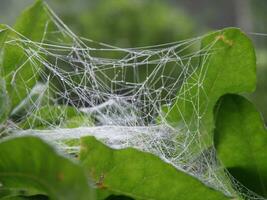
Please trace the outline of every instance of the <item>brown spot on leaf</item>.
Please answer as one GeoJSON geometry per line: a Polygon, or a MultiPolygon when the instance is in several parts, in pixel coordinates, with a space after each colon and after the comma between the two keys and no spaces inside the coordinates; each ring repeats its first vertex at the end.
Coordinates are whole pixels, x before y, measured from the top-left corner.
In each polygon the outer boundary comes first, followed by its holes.
{"type": "Polygon", "coordinates": [[[64,174],[65,173],[60,172],[57,174],[57,178],[59,181],[63,181],[65,177],[64,174]]]}
{"type": "Polygon", "coordinates": [[[232,46],[233,45],[233,41],[232,40],[228,40],[225,36],[221,34],[222,35],[218,35],[216,38],[216,40],[220,40],[227,44],[227,45],[232,46]]]}
{"type": "Polygon", "coordinates": [[[97,180],[96,185],[99,189],[103,189],[107,188],[104,184],[105,175],[103,174],[101,174],[98,181],[97,180]]]}

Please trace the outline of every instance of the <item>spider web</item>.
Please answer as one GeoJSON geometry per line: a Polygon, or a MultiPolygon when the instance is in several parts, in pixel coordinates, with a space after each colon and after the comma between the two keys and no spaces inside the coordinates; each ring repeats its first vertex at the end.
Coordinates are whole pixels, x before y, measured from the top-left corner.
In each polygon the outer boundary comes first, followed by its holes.
{"type": "MultiPolygon", "coordinates": [[[[142,151],[153,153],[178,169],[195,177],[208,186],[216,189],[230,196],[241,196],[245,199],[263,199],[250,191],[239,183],[229,174],[225,173],[222,166],[216,158],[214,147],[203,149],[203,143],[200,139],[199,129],[193,132],[188,129],[189,124],[185,120],[180,127],[172,127],[167,122],[161,108],[164,104],[171,108],[177,98],[181,98],[192,103],[192,106],[197,106],[198,94],[194,100],[184,98],[184,90],[193,86],[186,82],[188,78],[196,75],[196,70],[204,66],[198,64],[200,58],[206,60],[213,52],[209,51],[212,45],[198,51],[202,37],[171,43],[153,46],[133,48],[121,48],[76,36],[47,6],[46,11],[50,18],[44,31],[43,40],[39,42],[34,42],[10,28],[15,35],[9,37],[4,45],[20,47],[27,59],[23,64],[7,75],[14,81],[27,62],[34,73],[30,79],[24,80],[22,85],[13,85],[14,90],[19,98],[21,87],[25,88],[27,94],[23,101],[12,111],[12,116],[7,130],[14,135],[35,135],[54,143],[62,150],[72,153],[76,153],[80,150],[78,146],[68,146],[64,141],[91,135],[113,148],[118,149],[133,147],[142,151]],[[48,28],[48,24],[53,24],[57,29],[52,31],[48,28]],[[33,79],[36,83],[33,88],[28,85],[33,79]],[[191,146],[198,150],[193,152],[191,146]]],[[[201,123],[200,119],[203,114],[196,109],[193,118],[196,124],[201,123]]],[[[199,86],[199,91],[205,93],[202,87],[203,78],[196,78],[195,84],[199,86]]],[[[197,76],[205,77],[205,70],[197,76]]]]}

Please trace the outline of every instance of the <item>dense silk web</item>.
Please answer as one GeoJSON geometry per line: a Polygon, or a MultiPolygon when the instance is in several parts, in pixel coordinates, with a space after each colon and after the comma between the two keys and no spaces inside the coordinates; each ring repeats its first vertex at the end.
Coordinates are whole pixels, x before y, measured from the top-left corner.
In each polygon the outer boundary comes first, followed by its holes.
{"type": "MultiPolygon", "coordinates": [[[[83,136],[92,135],[109,146],[118,149],[130,147],[155,154],[178,169],[183,171],[197,178],[207,185],[221,191],[230,196],[236,196],[236,192],[232,189],[231,182],[235,182],[234,186],[245,199],[262,199],[245,188],[224,171],[222,166],[216,158],[214,147],[205,149],[199,135],[199,129],[193,132],[188,130],[186,122],[181,122],[182,126],[174,127],[169,125],[162,110],[163,105],[171,108],[178,97],[192,103],[196,110],[194,119],[199,120],[193,123],[201,123],[200,119],[203,114],[198,111],[197,107],[198,93],[193,100],[184,98],[184,90],[190,86],[187,79],[195,74],[196,70],[202,67],[198,62],[200,58],[205,60],[213,53],[210,49],[212,45],[198,51],[202,37],[161,45],[135,48],[121,48],[78,37],[47,7],[47,14],[51,17],[44,30],[42,42],[34,42],[10,28],[14,34],[9,36],[4,45],[21,47],[27,60],[13,72],[7,75],[11,80],[11,84],[17,96],[22,95],[18,92],[22,87],[26,89],[27,94],[23,101],[12,111],[12,117],[9,121],[7,130],[13,135],[21,135],[30,134],[38,136],[56,144],[59,149],[72,153],[76,153],[80,147],[67,145],[66,141],[72,139],[78,139],[83,136]],[[20,85],[13,84],[27,62],[35,74],[20,85]],[[30,80],[37,80],[34,87],[29,86],[30,80]],[[193,145],[198,151],[192,150],[193,145]],[[49,28],[52,23],[54,29],[49,28]]],[[[202,86],[203,79],[196,78],[195,84],[200,88],[199,92],[205,93],[202,86]]],[[[205,69],[200,76],[205,78],[205,69]]]]}

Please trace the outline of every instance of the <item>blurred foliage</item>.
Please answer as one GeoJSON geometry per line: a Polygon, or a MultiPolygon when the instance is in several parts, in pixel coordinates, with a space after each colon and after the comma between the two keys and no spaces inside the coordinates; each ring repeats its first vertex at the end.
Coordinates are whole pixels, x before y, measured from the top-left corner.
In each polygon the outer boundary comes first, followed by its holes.
{"type": "Polygon", "coordinates": [[[259,111],[261,112],[266,124],[267,124],[267,28],[266,19],[267,15],[266,11],[267,9],[267,5],[266,0],[259,0],[255,1],[251,1],[251,8],[252,8],[254,32],[259,33],[264,35],[252,35],[253,40],[256,45],[257,61],[257,88],[255,92],[250,96],[250,98],[254,103],[259,111]]]}
{"type": "MultiPolygon", "coordinates": [[[[266,12],[267,8],[267,4],[266,0],[259,0],[255,1],[251,1],[252,17],[253,17],[252,21],[253,21],[254,32],[263,33],[267,34],[267,27],[266,20],[267,14],[266,12]]],[[[261,37],[257,37],[256,41],[257,45],[262,47],[263,48],[267,49],[267,36],[263,36],[261,37]]]]}
{"type": "Polygon", "coordinates": [[[164,1],[132,0],[134,1],[118,0],[101,0],[90,4],[84,5],[87,9],[85,9],[77,15],[77,13],[63,13],[61,17],[63,18],[65,23],[72,27],[76,32],[85,37],[98,41],[124,47],[143,46],[171,42],[192,37],[195,31],[195,25],[190,17],[183,11],[175,7],[171,7],[171,5],[164,1]]]}
{"type": "Polygon", "coordinates": [[[259,111],[261,112],[263,117],[265,121],[266,124],[267,120],[267,49],[258,49],[257,52],[257,87],[255,92],[251,95],[250,94],[250,99],[254,102],[259,111]]]}

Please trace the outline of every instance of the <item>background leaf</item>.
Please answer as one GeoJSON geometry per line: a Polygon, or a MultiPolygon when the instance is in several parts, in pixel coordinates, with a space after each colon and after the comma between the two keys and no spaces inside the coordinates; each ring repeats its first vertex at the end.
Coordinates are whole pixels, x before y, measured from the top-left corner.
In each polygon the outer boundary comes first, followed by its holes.
{"type": "Polygon", "coordinates": [[[16,188],[24,191],[48,195],[50,199],[59,200],[86,200],[93,199],[92,193],[89,189],[88,181],[83,171],[80,166],[57,154],[54,149],[45,143],[40,139],[33,137],[22,137],[5,141],[0,144],[0,181],[2,185],[2,188],[16,188]]]}
{"type": "MultiPolygon", "coordinates": [[[[12,101],[12,106],[13,108],[19,104],[27,95],[29,90],[35,85],[38,80],[38,73],[41,69],[42,65],[36,61],[33,62],[25,53],[23,48],[23,44],[18,41],[16,44],[12,43],[6,43],[4,46],[2,73],[6,81],[7,86],[7,90],[12,101]]],[[[15,31],[16,31],[24,37],[23,39],[29,39],[36,42],[41,42],[46,39],[46,33],[52,28],[49,25],[50,19],[41,0],[38,0],[34,5],[22,13],[14,27],[15,31]]],[[[14,40],[19,38],[20,36],[12,30],[9,30],[8,34],[8,38],[14,40]]]]}
{"type": "Polygon", "coordinates": [[[202,200],[204,196],[206,200],[214,200],[227,199],[224,195],[219,192],[209,188],[196,179],[191,176],[179,171],[171,165],[164,162],[152,154],[146,153],[130,148],[122,150],[117,150],[111,149],[99,142],[93,137],[86,137],[81,139],[81,148],[80,159],[83,165],[96,182],[97,187],[105,192],[129,196],[135,199],[174,200],[180,199],[187,200],[202,200]]]}
{"type": "Polygon", "coordinates": [[[236,95],[226,95],[220,100],[216,116],[215,143],[219,159],[221,160],[223,164],[234,177],[248,188],[261,195],[267,198],[267,133],[262,118],[255,108],[253,104],[243,97],[236,95]]]}

